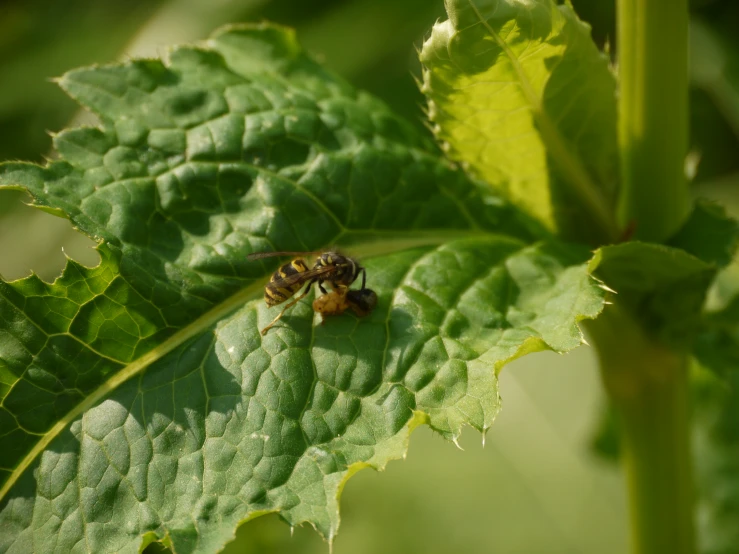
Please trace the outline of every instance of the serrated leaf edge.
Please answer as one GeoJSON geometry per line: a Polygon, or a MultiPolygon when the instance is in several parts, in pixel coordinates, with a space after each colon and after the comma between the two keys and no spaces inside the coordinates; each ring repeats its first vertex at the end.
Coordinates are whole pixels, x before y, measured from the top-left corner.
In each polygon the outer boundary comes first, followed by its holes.
{"type": "MultiPolygon", "coordinates": [[[[268,276],[264,279],[244,288],[199,317],[186,327],[176,332],[161,344],[124,367],[83,400],[45,433],[13,471],[0,489],[0,501],[4,498],[20,477],[53,440],[78,417],[93,407],[115,389],[188,340],[246,304],[259,300],[268,276]]],[[[415,247],[441,244],[449,241],[453,235],[468,238],[478,235],[495,237],[495,233],[433,231],[412,233],[410,237],[393,239],[398,233],[389,233],[389,241],[371,241],[372,237],[365,237],[366,244],[359,243],[351,248],[352,252],[361,257],[387,254],[415,247]]],[[[95,251],[105,248],[105,243],[101,241],[95,251]]],[[[14,283],[29,279],[29,276],[9,282],[14,283]]],[[[31,204],[33,208],[43,209],[43,205],[31,204]]],[[[56,214],[69,218],[60,209],[56,214]]],[[[360,232],[352,232],[356,239],[361,236],[360,232]]],[[[343,232],[335,239],[340,242],[343,232]]],[[[68,258],[66,269],[70,263],[68,258]]]]}

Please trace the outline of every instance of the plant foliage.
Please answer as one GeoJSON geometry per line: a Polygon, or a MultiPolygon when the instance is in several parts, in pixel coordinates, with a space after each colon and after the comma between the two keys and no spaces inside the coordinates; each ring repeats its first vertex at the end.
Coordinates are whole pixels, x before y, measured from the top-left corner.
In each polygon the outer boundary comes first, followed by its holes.
{"type": "MultiPolygon", "coordinates": [[[[653,340],[695,355],[725,374],[737,359],[737,308],[733,301],[708,314],[703,304],[718,270],[732,260],[737,230],[734,222],[715,206],[699,203],[680,231],[665,244],[618,242],[629,234],[616,228],[613,210],[618,189],[614,74],[570,6],[552,0],[447,0],[448,20],[436,25],[421,54],[432,125],[442,150],[370,95],[355,90],[302,52],[291,30],[267,24],[227,27],[200,45],[176,47],[164,59],[72,70],[58,80],[67,94],[99,116],[100,127],[67,129],[53,138],[58,158],[43,167],[25,163],[0,164],[0,187],[28,190],[36,207],[66,218],[99,243],[100,265],[89,269],[71,260],[57,281],[46,283],[35,276],[0,284],[0,551],[135,552],[158,540],[179,554],[216,551],[233,537],[236,526],[266,513],[278,513],[291,524],[309,523],[331,539],[339,526],[338,500],[347,478],[364,467],[382,468],[405,453],[410,432],[420,423],[455,441],[465,424],[485,433],[501,407],[496,375],[513,358],[542,349],[566,352],[584,342],[578,322],[599,316],[609,289],[653,340]],[[362,260],[378,307],[363,320],[348,313],[323,322],[311,309],[312,296],[295,306],[265,337],[259,333],[279,308],[267,309],[262,299],[265,282],[282,261],[247,261],[247,254],[264,251],[320,251],[337,246],[362,260]]],[[[722,484],[736,482],[707,462],[707,529],[730,517],[733,509],[720,498],[722,484]]],[[[734,412],[730,396],[704,411],[707,450],[726,454],[719,424],[734,412]]]]}
{"type": "Polygon", "coordinates": [[[587,250],[558,243],[527,216],[447,163],[435,148],[375,99],[354,90],[305,56],[287,30],[264,25],[223,29],[204,45],[175,48],[165,62],[149,60],[72,71],[58,80],[65,91],[100,117],[101,127],[66,130],[54,137],[60,159],[42,167],[17,162],[0,165],[0,185],[28,189],[39,207],[70,218],[81,231],[99,240],[100,265],[89,269],[72,261],[52,285],[34,277],[0,284],[3,490],[0,542],[4,551],[46,550],[137,551],[143,541],[161,540],[177,552],[209,552],[228,542],[239,522],[274,511],[293,524],[309,522],[330,538],[338,528],[338,499],[345,480],[363,466],[382,467],[405,452],[409,431],[420,422],[453,439],[466,424],[485,432],[499,410],[496,369],[522,353],[548,348],[564,352],[583,342],[576,322],[601,311],[604,292],[587,273],[587,250]],[[265,280],[279,262],[247,262],[247,253],[268,250],[317,250],[336,243],[361,256],[380,304],[367,321],[344,315],[321,325],[307,301],[297,306],[264,338],[258,332],[272,316],[261,300],[265,280]]]}

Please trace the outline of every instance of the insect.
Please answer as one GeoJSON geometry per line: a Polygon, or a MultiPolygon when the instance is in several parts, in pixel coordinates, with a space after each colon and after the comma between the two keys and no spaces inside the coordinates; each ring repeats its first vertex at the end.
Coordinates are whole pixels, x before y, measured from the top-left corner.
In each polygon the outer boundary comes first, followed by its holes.
{"type": "Polygon", "coordinates": [[[333,290],[345,293],[349,286],[362,274],[362,289],[366,289],[366,270],[355,260],[334,251],[327,252],[265,252],[248,254],[247,259],[254,260],[279,256],[300,256],[281,266],[273,275],[265,287],[264,301],[270,307],[283,303],[297,293],[303,285],[307,283],[304,292],[294,299],[260,332],[263,336],[282,317],[286,310],[293,306],[309,293],[315,282],[322,293],[328,293],[322,283],[328,283],[333,290]],[[314,266],[310,269],[302,256],[318,255],[314,266]]]}
{"type": "Polygon", "coordinates": [[[377,295],[373,290],[366,288],[358,290],[350,290],[343,294],[339,291],[333,291],[315,299],[313,303],[313,310],[321,314],[324,321],[327,316],[340,315],[350,308],[359,317],[364,317],[370,314],[377,304],[377,295]]]}

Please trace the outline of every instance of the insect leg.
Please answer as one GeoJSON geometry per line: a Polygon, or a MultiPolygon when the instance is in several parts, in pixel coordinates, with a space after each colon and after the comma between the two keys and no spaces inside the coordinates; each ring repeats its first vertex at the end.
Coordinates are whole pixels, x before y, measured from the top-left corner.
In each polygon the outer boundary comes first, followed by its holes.
{"type": "Polygon", "coordinates": [[[318,280],[318,286],[321,292],[325,294],[329,293],[328,292],[323,285],[323,280],[318,280]]]}
{"type": "Polygon", "coordinates": [[[361,269],[362,275],[362,283],[361,290],[365,290],[366,286],[366,272],[365,268],[362,267],[361,269]]]}
{"type": "Polygon", "coordinates": [[[281,312],[263,329],[262,328],[261,334],[264,336],[273,325],[282,317],[286,310],[294,305],[306,296],[307,296],[311,289],[312,284],[318,279],[314,279],[309,282],[305,290],[301,295],[297,297],[283,308],[281,312]]]}

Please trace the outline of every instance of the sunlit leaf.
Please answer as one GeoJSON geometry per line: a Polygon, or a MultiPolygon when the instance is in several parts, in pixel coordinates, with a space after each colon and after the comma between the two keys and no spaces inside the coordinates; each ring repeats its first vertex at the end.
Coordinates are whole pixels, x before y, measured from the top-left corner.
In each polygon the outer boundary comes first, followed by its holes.
{"type": "Polygon", "coordinates": [[[0,549],[11,552],[54,551],[134,552],[148,541],[159,540],[179,552],[214,552],[230,539],[238,523],[274,511],[293,524],[308,522],[329,538],[339,526],[338,500],[346,479],[363,467],[382,467],[405,452],[409,432],[421,422],[452,439],[468,424],[484,432],[499,411],[497,372],[508,360],[539,349],[568,350],[583,342],[577,322],[600,313],[604,293],[586,271],[587,250],[550,241],[536,223],[447,163],[429,142],[374,98],[356,91],[305,56],[289,31],[267,25],[224,29],[202,46],[174,48],[166,61],[145,60],[72,71],[59,80],[64,90],[100,116],[102,127],[67,130],[54,137],[61,158],[45,167],[16,163],[0,165],[0,186],[28,189],[40,208],[68,216],[81,231],[100,240],[101,265],[88,269],[72,261],[53,285],[33,277],[0,285],[0,396],[2,400],[0,549]],[[276,314],[262,303],[264,283],[280,261],[248,262],[252,251],[321,249],[340,244],[366,265],[369,286],[379,294],[378,308],[365,320],[346,313],[322,324],[307,300],[294,307],[264,338],[259,331],[276,314]]]}
{"type": "Polygon", "coordinates": [[[612,217],[617,181],[615,80],[609,69],[607,57],[599,52],[590,37],[590,27],[578,20],[569,4],[558,6],[551,0],[520,1],[512,0],[446,0],[449,19],[436,24],[420,55],[425,68],[423,87],[429,101],[429,112],[437,136],[445,142],[448,153],[552,228],[568,236],[595,242],[617,238],[612,217]]]}

